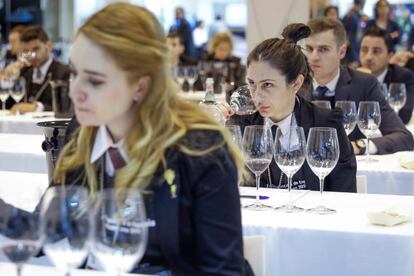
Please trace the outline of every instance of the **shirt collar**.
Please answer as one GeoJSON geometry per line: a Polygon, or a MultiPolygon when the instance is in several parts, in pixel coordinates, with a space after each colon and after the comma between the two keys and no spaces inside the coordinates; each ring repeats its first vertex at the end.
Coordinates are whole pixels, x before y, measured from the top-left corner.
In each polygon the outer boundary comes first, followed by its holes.
{"type": "Polygon", "coordinates": [[[377,78],[380,83],[384,83],[385,77],[388,71],[388,68],[386,68],[382,73],[377,76],[377,78]]]}
{"type": "Polygon", "coordinates": [[[52,57],[48,57],[50,58],[43,64],[38,68],[33,68],[33,79],[37,78],[36,77],[36,69],[39,70],[40,70],[41,74],[41,78],[39,78],[43,81],[45,79],[47,71],[48,71],[53,61],[53,59],[52,57]]]}
{"type": "Polygon", "coordinates": [[[324,86],[328,88],[331,92],[334,92],[336,88],[340,75],[340,70],[339,67],[337,73],[333,79],[326,84],[325,85],[321,85],[315,80],[317,79],[313,79],[313,86],[315,90],[318,86],[324,86]]]}
{"type": "Polygon", "coordinates": [[[124,160],[128,160],[126,152],[124,148],[124,139],[122,139],[116,143],[114,143],[105,125],[101,125],[98,129],[95,139],[95,140],[91,155],[91,163],[95,162],[105,154],[110,147],[116,147],[120,151],[121,155],[124,159],[124,160]]]}
{"type": "Polygon", "coordinates": [[[293,115],[293,112],[292,112],[284,119],[279,122],[276,123],[274,122],[268,117],[265,118],[265,125],[266,125],[270,128],[275,125],[277,125],[280,130],[281,130],[283,135],[286,135],[289,131],[291,125],[294,126],[296,126],[296,121],[294,116],[293,115]],[[292,119],[292,115],[293,117],[292,119]]]}

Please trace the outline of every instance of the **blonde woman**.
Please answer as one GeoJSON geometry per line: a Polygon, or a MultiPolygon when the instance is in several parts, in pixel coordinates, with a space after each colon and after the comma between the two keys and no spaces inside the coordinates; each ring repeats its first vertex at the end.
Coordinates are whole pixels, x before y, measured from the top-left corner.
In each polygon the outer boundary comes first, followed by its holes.
{"type": "Polygon", "coordinates": [[[232,53],[234,45],[233,44],[233,40],[231,34],[228,32],[219,32],[211,40],[208,45],[208,54],[205,59],[208,61],[231,62],[240,62],[240,58],[233,56],[232,53]]]}
{"type": "Polygon", "coordinates": [[[223,129],[196,106],[177,98],[176,87],[167,72],[168,51],[162,29],[153,14],[143,8],[124,3],[116,3],[108,6],[91,17],[80,29],[75,39],[70,55],[72,78],[70,94],[80,126],[62,151],[55,170],[54,181],[56,185],[87,185],[91,194],[105,188],[130,188],[150,192],[151,196],[146,199],[147,216],[157,224],[150,228],[147,250],[135,272],[157,274],[167,271],[182,275],[244,275],[246,266],[243,258],[240,205],[237,182],[243,163],[238,152],[223,129]],[[116,148],[123,162],[114,159],[107,150],[112,147],[116,148]]]}

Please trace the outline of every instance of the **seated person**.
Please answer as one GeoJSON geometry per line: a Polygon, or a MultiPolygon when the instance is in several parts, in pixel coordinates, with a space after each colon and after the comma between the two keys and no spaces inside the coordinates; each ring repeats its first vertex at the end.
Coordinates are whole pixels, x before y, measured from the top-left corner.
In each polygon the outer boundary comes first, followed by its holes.
{"type": "Polygon", "coordinates": [[[69,81],[70,72],[68,66],[61,63],[53,58],[51,54],[52,47],[52,43],[44,30],[36,25],[31,27],[27,27],[21,35],[21,44],[23,52],[28,52],[35,53],[35,57],[31,59],[25,64],[18,61],[16,67],[20,68],[20,76],[24,77],[26,81],[26,91],[25,102],[16,104],[12,107],[12,111],[18,110],[21,112],[46,111],[52,111],[52,90],[49,81],[52,80],[60,80],[69,81]]]}
{"type": "MultiPolygon", "coordinates": [[[[311,127],[331,127],[337,130],[340,149],[340,155],[337,165],[325,180],[325,191],[356,192],[356,161],[353,151],[342,124],[342,112],[338,109],[329,110],[318,107],[298,96],[297,91],[303,86],[311,86],[310,68],[306,58],[297,42],[310,34],[310,30],[305,24],[291,24],[286,27],[282,34],[284,39],[274,38],[263,41],[250,52],[247,59],[247,80],[256,106],[259,111],[252,115],[242,116],[234,115],[228,123],[242,126],[242,133],[246,125],[268,125],[274,131],[274,125],[285,129],[292,125],[297,125],[303,127],[306,138],[311,127]]],[[[304,189],[319,190],[319,179],[312,171],[306,161],[298,172],[293,176],[293,189],[304,189]]],[[[263,173],[261,182],[264,186],[281,188],[287,186],[287,178],[281,171],[273,159],[267,171],[263,173]]]]}
{"type": "Polygon", "coordinates": [[[25,26],[21,25],[17,25],[11,29],[9,35],[8,34],[9,49],[6,53],[5,57],[6,61],[6,65],[16,61],[21,50],[20,35],[24,32],[25,28],[25,26]]]}
{"type": "MultiPolygon", "coordinates": [[[[146,9],[128,3],[114,3],[93,15],[80,29],[75,38],[70,55],[71,77],[70,95],[74,104],[76,117],[80,125],[61,152],[55,169],[54,185],[86,185],[92,198],[94,193],[105,188],[121,189],[125,187],[145,192],[146,217],[155,221],[155,226],[148,229],[148,242],[145,255],[132,272],[162,275],[253,275],[243,257],[243,248],[240,201],[238,189],[238,174],[243,173],[243,161],[240,153],[226,131],[196,105],[179,98],[173,81],[167,71],[167,57],[168,51],[163,30],[156,17],[146,9]]],[[[0,200],[0,211],[7,212],[7,205],[0,200]]]]}
{"type": "Polygon", "coordinates": [[[400,109],[398,114],[405,125],[410,121],[412,115],[414,103],[414,73],[409,70],[394,64],[389,64],[388,60],[392,55],[391,49],[392,45],[392,40],[385,30],[379,28],[374,26],[375,27],[368,28],[364,34],[361,42],[360,53],[360,61],[363,68],[369,69],[374,76],[376,76],[379,82],[387,84],[389,86],[390,83],[404,83],[406,87],[407,99],[405,105],[400,109]]]}
{"type": "Polygon", "coordinates": [[[170,62],[171,66],[186,66],[197,65],[197,62],[188,56],[184,55],[185,50],[185,46],[180,36],[175,32],[170,32],[167,37],[166,40],[168,47],[169,45],[170,51],[170,62]]]}
{"type": "MultiPolygon", "coordinates": [[[[341,22],[324,17],[311,19],[308,24],[312,32],[310,36],[305,39],[306,53],[312,70],[313,84],[310,88],[302,89],[299,93],[308,100],[330,100],[333,106],[337,100],[343,100],[354,101],[357,107],[360,101],[375,101],[379,102],[381,113],[381,123],[378,129],[382,132],[382,137],[370,139],[370,144],[369,148],[371,154],[390,154],[399,151],[408,151],[414,149],[414,141],[412,135],[388,104],[384,96],[379,83],[374,76],[348,68],[340,66],[341,59],[343,59],[345,55],[347,47],[346,42],[346,32],[341,22]]],[[[366,141],[365,137],[360,130],[356,127],[349,137],[354,147],[355,154],[364,154],[366,150],[366,141]]]]}

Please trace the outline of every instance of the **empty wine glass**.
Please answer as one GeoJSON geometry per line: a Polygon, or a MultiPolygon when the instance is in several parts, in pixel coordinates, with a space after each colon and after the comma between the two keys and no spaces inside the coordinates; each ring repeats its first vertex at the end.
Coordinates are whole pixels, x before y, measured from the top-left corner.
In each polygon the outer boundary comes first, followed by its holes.
{"type": "Polygon", "coordinates": [[[232,137],[233,142],[241,149],[242,147],[242,136],[240,126],[236,125],[225,125],[226,129],[229,130],[230,133],[232,137]]]}
{"type": "Polygon", "coordinates": [[[324,206],[323,201],[324,179],[335,167],[338,161],[340,152],[339,149],[338,139],[336,129],[324,127],[315,127],[310,129],[307,144],[306,159],[313,172],[318,176],[320,183],[320,204],[316,207],[307,210],[307,212],[318,214],[329,214],[337,212],[324,206]]]}
{"type": "Polygon", "coordinates": [[[260,176],[268,167],[271,162],[273,154],[273,141],[271,129],[267,127],[260,125],[254,125],[252,126],[247,126],[244,130],[242,146],[246,159],[246,164],[249,169],[255,174],[256,180],[256,199],[254,204],[249,205],[244,207],[256,210],[265,210],[273,207],[266,205],[260,203],[259,198],[260,176]]]}
{"type": "Polygon", "coordinates": [[[13,86],[13,80],[9,78],[5,78],[0,81],[0,99],[2,103],[2,110],[6,110],[6,102],[10,95],[10,92],[13,86]]]}
{"type": "Polygon", "coordinates": [[[356,106],[354,101],[336,101],[336,102],[335,106],[341,109],[343,114],[342,119],[342,123],[344,127],[346,134],[349,135],[354,129],[356,125],[357,117],[356,106]]]}
{"type": "Polygon", "coordinates": [[[407,98],[407,96],[406,87],[404,83],[390,83],[388,90],[388,102],[392,108],[393,108],[396,113],[405,105],[407,98]]]}
{"type": "MultiPolygon", "coordinates": [[[[16,104],[19,103],[26,93],[26,81],[24,77],[18,77],[14,82],[14,84],[10,91],[10,94],[16,103],[16,104]]],[[[20,114],[18,109],[17,111],[17,115],[20,114]]]]}
{"type": "Polygon", "coordinates": [[[4,254],[11,262],[15,263],[17,271],[17,276],[21,276],[22,266],[33,256],[37,254],[41,246],[42,242],[38,220],[36,216],[17,207],[10,205],[8,210],[1,210],[0,215],[0,248],[4,254]]]}
{"type": "Polygon", "coordinates": [[[251,95],[249,86],[248,85],[244,85],[239,87],[232,93],[232,94],[230,98],[230,106],[234,113],[238,115],[249,115],[255,113],[257,110],[251,95]]]}
{"type": "Polygon", "coordinates": [[[95,217],[95,229],[93,237],[93,254],[95,255],[105,271],[118,275],[131,270],[135,264],[139,262],[144,255],[147,243],[148,229],[148,225],[146,222],[146,216],[144,200],[141,194],[137,190],[123,189],[105,189],[97,194],[95,208],[96,212],[95,217]]]}
{"type": "Polygon", "coordinates": [[[370,140],[375,134],[379,127],[381,123],[381,113],[379,103],[374,101],[361,101],[358,108],[357,123],[360,130],[367,138],[367,151],[366,149],[367,156],[365,160],[368,162],[374,162],[378,160],[370,158],[369,144],[370,140]]]}
{"type": "Polygon", "coordinates": [[[286,134],[279,127],[276,132],[274,147],[275,148],[274,155],[275,161],[278,166],[282,172],[286,174],[288,179],[288,187],[289,199],[288,203],[282,206],[275,208],[279,211],[292,212],[296,212],[303,211],[303,208],[298,207],[293,205],[291,197],[291,193],[292,181],[293,175],[300,169],[303,164],[305,160],[306,152],[306,141],[303,128],[298,126],[291,126],[286,134]]]}
{"type": "Polygon", "coordinates": [[[324,100],[313,100],[312,103],[317,106],[321,108],[330,109],[331,109],[331,105],[330,101],[324,100]]]}
{"type": "Polygon", "coordinates": [[[93,227],[92,213],[90,208],[88,192],[86,188],[78,186],[56,186],[47,190],[41,204],[41,231],[44,236],[43,250],[45,253],[58,269],[64,272],[66,276],[69,276],[71,270],[81,265],[87,256],[89,251],[89,243],[91,238],[93,227]]]}
{"type": "Polygon", "coordinates": [[[188,66],[186,69],[186,75],[189,86],[189,90],[190,92],[194,92],[194,84],[198,76],[197,71],[197,67],[193,66],[188,66]]]}

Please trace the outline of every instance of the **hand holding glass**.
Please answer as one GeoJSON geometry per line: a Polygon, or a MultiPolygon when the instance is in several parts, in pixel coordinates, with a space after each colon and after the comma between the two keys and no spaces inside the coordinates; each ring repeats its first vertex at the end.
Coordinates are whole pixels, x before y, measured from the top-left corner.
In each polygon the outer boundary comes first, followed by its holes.
{"type": "Polygon", "coordinates": [[[255,113],[257,110],[253,100],[251,96],[250,90],[248,85],[245,85],[238,87],[232,94],[230,98],[230,106],[234,113],[238,115],[249,115],[255,113]]]}

